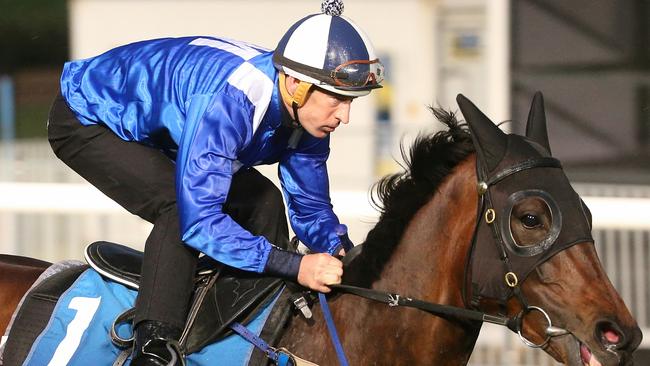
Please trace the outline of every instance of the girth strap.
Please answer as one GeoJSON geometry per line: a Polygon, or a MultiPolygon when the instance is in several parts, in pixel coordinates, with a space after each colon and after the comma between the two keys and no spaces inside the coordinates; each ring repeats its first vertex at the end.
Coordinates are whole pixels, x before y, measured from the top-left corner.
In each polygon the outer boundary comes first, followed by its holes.
{"type": "Polygon", "coordinates": [[[270,359],[275,362],[277,366],[292,366],[293,363],[290,355],[285,352],[276,349],[272,347],[262,339],[238,322],[234,322],[229,325],[230,328],[263,352],[270,359]]]}
{"type": "Polygon", "coordinates": [[[122,366],[124,365],[131,354],[133,350],[131,349],[125,349],[120,352],[118,356],[112,365],[113,366],[122,366]]]}

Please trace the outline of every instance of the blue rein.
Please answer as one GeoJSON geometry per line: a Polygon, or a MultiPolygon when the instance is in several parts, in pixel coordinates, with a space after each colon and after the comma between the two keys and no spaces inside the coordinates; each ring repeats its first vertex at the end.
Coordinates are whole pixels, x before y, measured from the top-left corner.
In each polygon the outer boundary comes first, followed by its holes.
{"type": "Polygon", "coordinates": [[[326,297],[323,293],[318,293],[319,300],[324,318],[333,344],[336,351],[340,366],[348,366],[348,362],[345,355],[342,345],[338,336],[338,333],[329,308],[326,297]]]}
{"type": "MultiPolygon", "coordinates": [[[[248,330],[245,326],[235,322],[229,327],[262,351],[279,366],[289,366],[293,365],[290,356],[270,346],[262,339],[248,330]]],[[[346,356],[339,338],[338,333],[329,308],[326,297],[323,293],[318,293],[319,300],[324,318],[334,347],[338,358],[340,366],[349,366],[346,356]]],[[[347,253],[355,246],[349,238],[347,232],[347,225],[339,224],[335,226],[335,231],[341,242],[341,246],[347,253]]]]}

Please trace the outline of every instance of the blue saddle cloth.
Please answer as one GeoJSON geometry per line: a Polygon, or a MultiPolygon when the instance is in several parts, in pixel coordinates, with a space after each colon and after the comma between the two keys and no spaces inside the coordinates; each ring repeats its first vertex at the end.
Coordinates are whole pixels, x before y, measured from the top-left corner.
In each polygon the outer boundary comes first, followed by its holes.
{"type": "MultiPolygon", "coordinates": [[[[33,345],[23,365],[27,366],[58,365],[83,366],[90,365],[111,365],[122,350],[112,344],[109,333],[112,323],[119,314],[134,306],[137,292],[117,283],[104,280],[94,269],[88,269],[82,273],[72,286],[61,296],[47,325],[33,345]]],[[[242,366],[247,365],[253,350],[253,345],[237,334],[233,334],[216,343],[210,344],[199,351],[187,356],[186,361],[189,366],[209,365],[242,366]]],[[[261,308],[247,326],[250,331],[259,335],[281,291],[273,299],[268,305],[261,308]]],[[[122,325],[116,330],[121,337],[128,338],[131,333],[130,325],[122,325]]],[[[129,359],[125,365],[131,364],[129,359]]]]}

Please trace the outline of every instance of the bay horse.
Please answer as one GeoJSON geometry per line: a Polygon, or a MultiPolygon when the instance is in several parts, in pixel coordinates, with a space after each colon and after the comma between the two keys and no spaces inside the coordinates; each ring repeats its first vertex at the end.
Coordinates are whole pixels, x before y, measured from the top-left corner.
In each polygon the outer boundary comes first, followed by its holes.
{"type": "MultiPolygon", "coordinates": [[[[344,284],[386,293],[400,293],[403,299],[443,305],[457,312],[482,313],[484,320],[505,319],[528,346],[541,348],[556,360],[572,366],[592,365],[629,365],[642,337],[640,329],[606,275],[592,243],[590,213],[566,178],[559,162],[551,156],[542,97],[538,92],[533,100],[525,135],[505,134],[470,101],[459,95],[458,102],[467,124],[460,124],[452,112],[431,109],[436,116],[448,129],[432,135],[420,135],[405,155],[405,172],[386,177],[376,184],[377,202],[381,210],[379,221],[345,269],[344,284]]],[[[458,316],[437,316],[416,308],[393,306],[334,289],[329,303],[342,345],[350,365],[466,365],[469,359],[482,325],[482,321],[458,316]]],[[[294,315],[277,345],[304,359],[323,365],[335,365],[339,362],[321,311],[314,307],[312,321],[294,315]]],[[[0,294],[8,293],[7,283],[3,283],[0,294]]]]}

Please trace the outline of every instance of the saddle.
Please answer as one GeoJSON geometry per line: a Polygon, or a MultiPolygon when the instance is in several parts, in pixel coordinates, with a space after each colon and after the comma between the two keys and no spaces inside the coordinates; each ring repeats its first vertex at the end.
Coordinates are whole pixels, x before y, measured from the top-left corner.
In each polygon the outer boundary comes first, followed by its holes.
{"type": "MultiPolygon", "coordinates": [[[[236,322],[244,324],[257,313],[257,309],[269,303],[283,285],[283,280],[276,278],[263,276],[226,266],[204,256],[199,261],[196,275],[194,295],[185,328],[179,342],[186,353],[192,353],[231,334],[229,324],[236,322]]],[[[90,266],[103,276],[133,289],[137,289],[140,282],[140,271],[143,253],[134,249],[115,243],[101,241],[90,244],[86,249],[85,256],[90,266]]],[[[113,342],[122,346],[129,346],[121,343],[130,341],[119,338],[113,342]]],[[[127,320],[132,313],[117,321],[127,320]]],[[[285,307],[284,312],[288,317],[290,312],[285,307]]],[[[285,301],[279,304],[289,304],[285,301]]]]}

